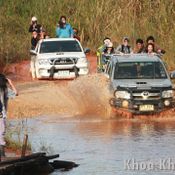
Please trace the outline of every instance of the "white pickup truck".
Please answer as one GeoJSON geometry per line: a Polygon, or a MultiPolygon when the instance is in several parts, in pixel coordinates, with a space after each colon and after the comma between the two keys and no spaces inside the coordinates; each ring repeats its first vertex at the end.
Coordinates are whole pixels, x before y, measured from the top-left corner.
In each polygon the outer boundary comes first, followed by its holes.
{"type": "Polygon", "coordinates": [[[44,39],[39,41],[35,49],[36,50],[30,50],[31,58],[31,66],[30,68],[32,76],[33,79],[37,78],[38,79],[50,79],[48,78],[57,79],[69,79],[74,78],[80,75],[85,75],[89,73],[89,63],[87,59],[85,54],[90,51],[88,50],[90,49],[83,50],[83,49],[80,43],[77,39],[71,38],[52,38],[48,39],[44,39]]]}

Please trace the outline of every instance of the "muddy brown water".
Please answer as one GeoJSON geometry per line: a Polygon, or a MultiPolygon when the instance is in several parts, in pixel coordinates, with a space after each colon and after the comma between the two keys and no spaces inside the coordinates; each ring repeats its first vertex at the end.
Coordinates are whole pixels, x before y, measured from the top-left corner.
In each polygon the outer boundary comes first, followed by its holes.
{"type": "MultiPolygon", "coordinates": [[[[28,128],[29,140],[32,146],[32,151],[46,151],[50,154],[60,153],[60,160],[66,160],[73,161],[80,165],[80,166],[69,171],[63,172],[57,171],[51,174],[52,175],[60,174],[71,175],[133,175],[137,174],[142,175],[148,174],[155,175],[166,174],[170,175],[175,173],[175,170],[170,169],[166,170],[157,168],[142,170],[144,169],[126,169],[126,161],[133,160],[145,163],[146,161],[151,162],[157,166],[160,160],[171,159],[175,161],[175,120],[163,120],[161,119],[153,121],[136,119],[131,120],[121,119],[123,120],[102,119],[95,117],[70,118],[66,116],[44,116],[36,118],[28,119],[25,122],[28,128]]],[[[15,125],[15,121],[13,121],[11,125],[15,125]]]]}

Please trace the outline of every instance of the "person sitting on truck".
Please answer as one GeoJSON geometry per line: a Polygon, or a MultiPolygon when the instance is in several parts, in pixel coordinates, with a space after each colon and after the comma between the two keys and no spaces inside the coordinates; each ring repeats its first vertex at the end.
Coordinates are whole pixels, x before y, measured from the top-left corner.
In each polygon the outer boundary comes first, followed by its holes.
{"type": "Polygon", "coordinates": [[[113,44],[112,42],[109,42],[104,50],[102,54],[102,61],[103,65],[106,65],[107,61],[110,59],[110,55],[114,53],[114,49],[113,44]]]}
{"type": "Polygon", "coordinates": [[[150,43],[154,44],[154,48],[156,53],[159,54],[165,54],[166,53],[165,50],[161,49],[157,44],[156,46],[155,39],[153,36],[148,36],[146,41],[148,45],[150,43]]]}
{"type": "Polygon", "coordinates": [[[114,49],[113,44],[114,43],[110,42],[106,45],[106,47],[103,52],[102,54],[113,54],[114,53],[114,49]]]}
{"type": "Polygon", "coordinates": [[[73,30],[70,24],[66,22],[66,18],[65,16],[61,16],[59,21],[58,24],[58,25],[56,29],[56,37],[61,38],[73,38],[73,30]]]}
{"type": "Polygon", "coordinates": [[[139,38],[139,39],[136,40],[136,47],[134,49],[133,53],[145,53],[144,42],[143,40],[139,38]]]}
{"type": "Polygon", "coordinates": [[[31,33],[35,32],[40,33],[41,31],[41,25],[37,23],[37,19],[34,15],[31,20],[31,23],[29,27],[29,32],[31,33]]]}
{"type": "Polygon", "coordinates": [[[97,56],[97,71],[100,72],[103,70],[102,55],[102,54],[106,48],[107,46],[111,41],[112,40],[108,37],[105,37],[103,41],[103,45],[101,45],[97,50],[97,54],[96,52],[97,56]]]}
{"type": "Polygon", "coordinates": [[[152,55],[156,54],[155,51],[154,44],[150,43],[148,43],[146,47],[146,52],[148,55],[152,55]]]}
{"type": "Polygon", "coordinates": [[[78,34],[78,29],[77,28],[73,28],[73,38],[76,38],[79,42],[80,40],[80,38],[78,34]]]}
{"type": "Polygon", "coordinates": [[[116,53],[120,53],[121,55],[121,53],[125,54],[129,54],[132,53],[132,49],[130,45],[129,47],[129,38],[128,37],[124,37],[123,40],[123,44],[120,44],[115,50],[116,53]]]}
{"type": "Polygon", "coordinates": [[[48,33],[45,28],[42,27],[41,30],[39,39],[48,39],[49,37],[48,33]]]}

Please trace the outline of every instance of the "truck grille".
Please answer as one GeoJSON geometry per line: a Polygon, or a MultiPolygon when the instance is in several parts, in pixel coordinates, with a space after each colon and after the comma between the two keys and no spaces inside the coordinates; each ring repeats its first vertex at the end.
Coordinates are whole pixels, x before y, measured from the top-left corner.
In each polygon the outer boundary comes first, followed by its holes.
{"type": "Polygon", "coordinates": [[[56,58],[50,59],[50,63],[53,65],[63,65],[76,64],[78,59],[79,58],[73,58],[66,57],[62,58],[56,58]]]}
{"type": "Polygon", "coordinates": [[[161,99],[161,92],[158,90],[144,90],[140,91],[133,91],[132,94],[134,100],[157,100],[161,99]]]}

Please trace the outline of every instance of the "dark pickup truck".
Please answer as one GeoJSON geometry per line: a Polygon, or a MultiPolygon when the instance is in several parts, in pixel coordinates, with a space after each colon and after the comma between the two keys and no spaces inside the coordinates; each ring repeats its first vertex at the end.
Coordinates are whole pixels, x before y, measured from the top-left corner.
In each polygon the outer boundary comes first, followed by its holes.
{"type": "Polygon", "coordinates": [[[155,113],[160,112],[166,109],[174,107],[174,101],[173,95],[174,97],[173,86],[170,78],[175,78],[175,74],[171,73],[169,75],[164,63],[158,55],[136,54],[132,54],[130,55],[112,55],[110,60],[107,65],[105,73],[109,79],[110,85],[110,90],[113,94],[113,96],[110,100],[110,105],[115,108],[123,109],[135,114],[151,113],[155,113]]]}

